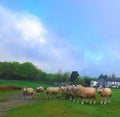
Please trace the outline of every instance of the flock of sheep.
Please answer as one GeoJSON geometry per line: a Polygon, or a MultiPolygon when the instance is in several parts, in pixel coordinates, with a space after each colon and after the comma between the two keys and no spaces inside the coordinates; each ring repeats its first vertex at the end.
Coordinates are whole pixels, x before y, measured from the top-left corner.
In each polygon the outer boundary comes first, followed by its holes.
{"type": "Polygon", "coordinates": [[[112,90],[109,88],[104,88],[101,86],[98,88],[97,89],[93,87],[85,87],[81,85],[76,85],[78,86],[72,85],[68,85],[68,86],[52,87],[45,88],[43,87],[37,87],[36,89],[30,88],[23,88],[22,92],[23,96],[23,99],[27,99],[32,97],[32,95],[36,93],[37,94],[39,94],[45,92],[48,99],[52,99],[56,98],[56,97],[59,93],[61,97],[61,99],[69,99],[79,103],[80,101],[83,105],[85,103],[83,102],[88,102],[88,100],[90,104],[93,103],[95,104],[96,103],[97,91],[100,94],[101,98],[100,103],[103,104],[110,103],[110,98],[112,94],[112,90]]]}

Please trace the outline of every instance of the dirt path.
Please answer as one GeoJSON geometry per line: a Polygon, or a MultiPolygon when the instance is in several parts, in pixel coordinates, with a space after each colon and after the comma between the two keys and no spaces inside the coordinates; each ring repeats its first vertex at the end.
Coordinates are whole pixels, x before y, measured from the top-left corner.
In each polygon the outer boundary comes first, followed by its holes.
{"type": "Polygon", "coordinates": [[[11,96],[5,101],[4,102],[0,102],[0,115],[3,114],[4,114],[9,110],[18,106],[28,103],[30,103],[36,101],[32,99],[24,100],[22,99],[22,95],[20,94],[15,94],[11,96]]]}

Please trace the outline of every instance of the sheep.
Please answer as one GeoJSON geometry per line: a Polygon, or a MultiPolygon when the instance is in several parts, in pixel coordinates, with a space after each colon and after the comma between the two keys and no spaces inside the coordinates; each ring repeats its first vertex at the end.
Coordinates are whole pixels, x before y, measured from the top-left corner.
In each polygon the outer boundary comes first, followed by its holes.
{"type": "Polygon", "coordinates": [[[74,102],[77,101],[79,104],[79,100],[77,100],[77,99],[81,98],[79,94],[80,89],[80,85],[74,86],[76,85],[72,85],[70,90],[70,94],[72,98],[72,99],[74,102]]]}
{"type": "Polygon", "coordinates": [[[94,105],[96,102],[96,88],[91,87],[87,87],[89,88],[86,88],[87,92],[87,99],[90,99],[90,105],[92,103],[91,100],[92,98],[93,100],[94,105]]]}
{"type": "MultiPolygon", "coordinates": [[[[78,99],[79,95],[78,96],[79,84],[78,86],[72,85],[71,89],[71,93],[70,93],[72,98],[75,103],[76,99],[78,99]]],[[[77,102],[79,102],[78,100],[77,102]]]]}
{"type": "Polygon", "coordinates": [[[45,88],[41,86],[36,88],[36,93],[38,94],[42,94],[40,93],[44,92],[45,88]]]}
{"type": "Polygon", "coordinates": [[[59,94],[60,91],[60,88],[59,87],[49,87],[46,89],[46,93],[48,98],[50,99],[50,97],[52,98],[56,98],[56,96],[59,94]],[[49,96],[51,96],[49,97],[49,96]]]}
{"type": "Polygon", "coordinates": [[[92,98],[94,101],[94,105],[96,102],[96,89],[92,87],[85,87],[81,85],[79,87],[78,94],[79,98],[80,96],[81,102],[83,105],[84,103],[85,98],[86,100],[89,99],[90,101],[90,105],[92,103],[91,100],[92,98]]]}
{"type": "Polygon", "coordinates": [[[61,86],[60,89],[61,99],[66,99],[67,97],[67,87],[63,86],[61,86]]]}
{"type": "Polygon", "coordinates": [[[23,98],[24,99],[31,99],[33,94],[34,94],[34,89],[32,88],[23,88],[22,92],[23,98]]]}
{"type": "Polygon", "coordinates": [[[100,95],[101,95],[102,99],[100,103],[102,104],[105,103],[103,104],[110,103],[110,99],[112,94],[112,90],[109,88],[104,88],[100,86],[97,90],[100,95]]]}
{"type": "Polygon", "coordinates": [[[71,96],[71,91],[72,85],[68,85],[66,86],[67,90],[67,96],[69,100],[72,100],[73,98],[72,94],[71,96]]]}

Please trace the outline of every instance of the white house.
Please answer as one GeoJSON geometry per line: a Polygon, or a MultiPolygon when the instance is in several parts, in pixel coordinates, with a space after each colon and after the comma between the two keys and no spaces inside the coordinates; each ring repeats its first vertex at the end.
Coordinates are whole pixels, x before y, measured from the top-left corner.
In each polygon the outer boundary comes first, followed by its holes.
{"type": "Polygon", "coordinates": [[[95,80],[92,80],[91,83],[91,85],[89,86],[93,87],[97,85],[99,83],[95,80]]]}
{"type": "Polygon", "coordinates": [[[113,79],[109,78],[98,78],[100,79],[93,80],[91,81],[91,85],[89,86],[94,87],[99,87],[101,85],[105,87],[119,88],[120,88],[120,78],[113,79]]]}

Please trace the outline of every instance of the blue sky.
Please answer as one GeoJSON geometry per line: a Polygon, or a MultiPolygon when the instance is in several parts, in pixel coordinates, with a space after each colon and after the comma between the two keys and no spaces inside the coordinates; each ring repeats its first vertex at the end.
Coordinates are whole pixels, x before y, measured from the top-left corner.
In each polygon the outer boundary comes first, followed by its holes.
{"type": "Polygon", "coordinates": [[[120,76],[120,71],[119,73],[120,65],[120,48],[119,44],[120,40],[120,0],[99,0],[101,1],[93,0],[59,0],[61,1],[53,0],[47,0],[49,1],[41,0],[18,0],[0,0],[0,52],[3,55],[0,57],[0,61],[17,61],[22,62],[29,61],[31,62],[43,70],[43,71],[55,73],[61,70],[63,72],[70,72],[74,70],[78,71],[80,75],[88,75],[93,77],[97,77],[102,73],[107,75],[114,73],[118,76],[120,76]]]}

